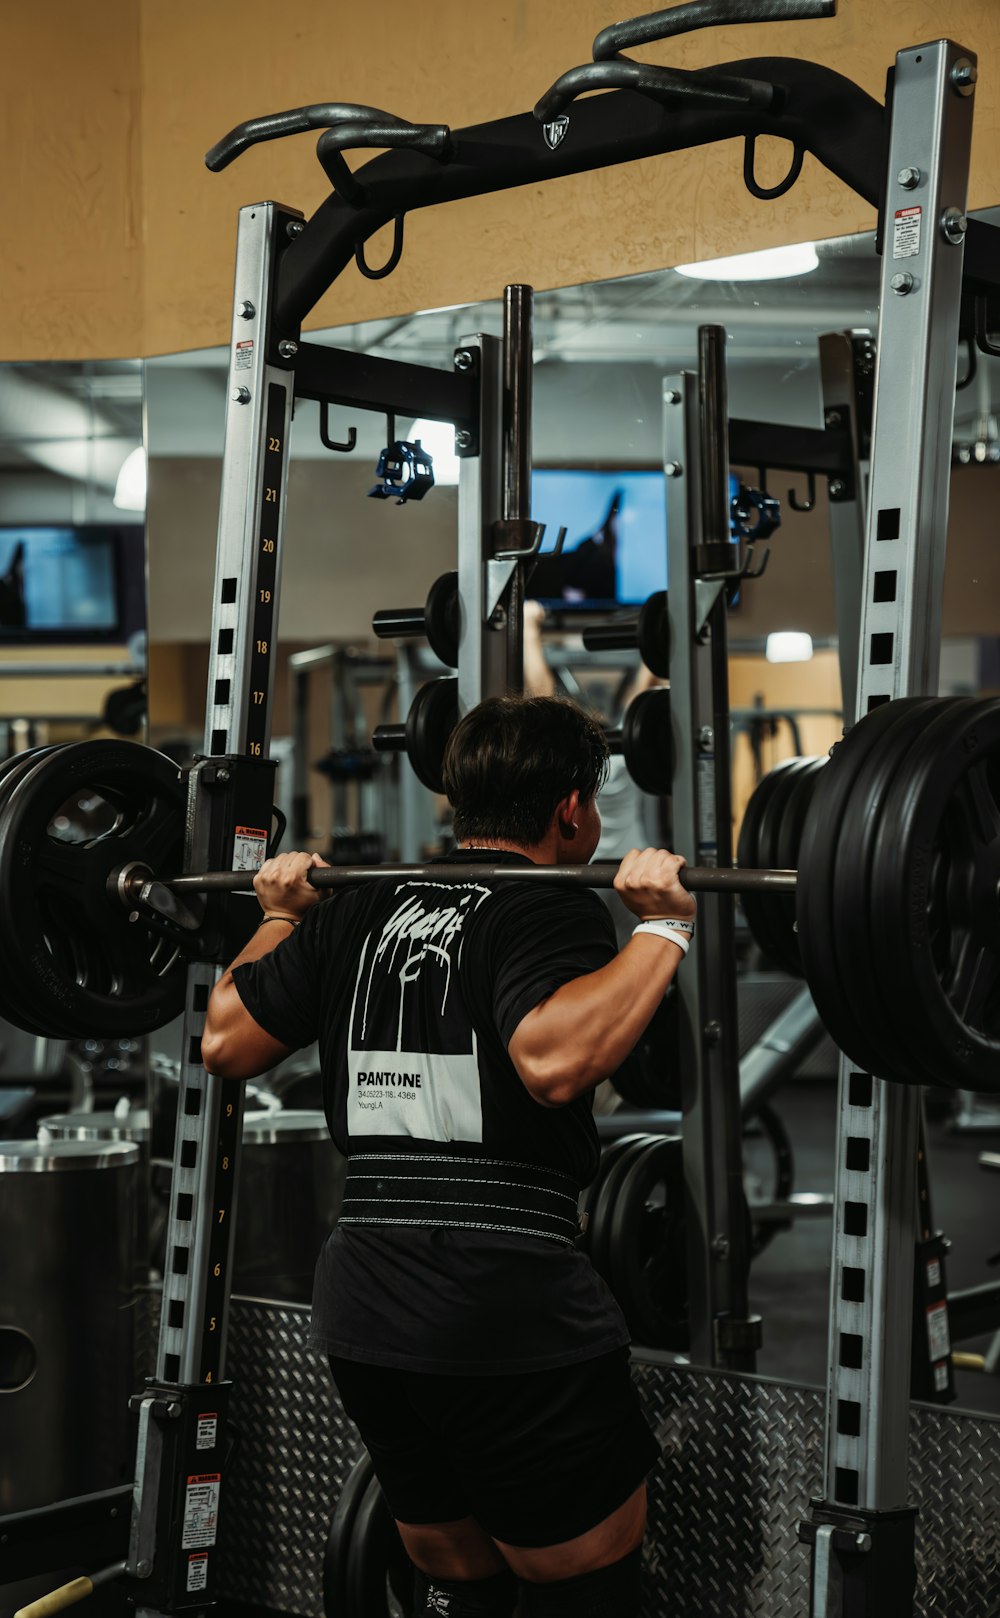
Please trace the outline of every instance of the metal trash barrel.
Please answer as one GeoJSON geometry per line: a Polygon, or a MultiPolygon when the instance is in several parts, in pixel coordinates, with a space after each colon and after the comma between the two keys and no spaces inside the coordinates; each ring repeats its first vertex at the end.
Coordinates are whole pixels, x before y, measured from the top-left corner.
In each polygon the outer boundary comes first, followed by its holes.
{"type": "Polygon", "coordinates": [[[36,1131],[39,1142],[70,1140],[81,1142],[131,1142],[139,1147],[141,1166],[136,1194],[135,1282],[140,1285],[147,1281],[153,1256],[153,1212],[149,1162],[150,1118],[146,1107],[136,1107],[123,1114],[107,1109],[90,1111],[78,1110],[46,1116],[39,1120],[36,1131]]]}
{"type": "Polygon", "coordinates": [[[0,1248],[4,1284],[0,1290],[0,1516],[123,1484],[132,1477],[134,1444],[127,1401],[133,1391],[135,1219],[140,1157],[138,1145],[123,1142],[0,1141],[0,1248]]]}
{"type": "Polygon", "coordinates": [[[50,1115],[39,1120],[37,1127],[38,1141],[71,1140],[90,1142],[117,1142],[144,1143],[149,1137],[149,1114],[146,1108],[136,1108],[121,1116],[110,1110],[86,1111],[80,1110],[50,1115]]]}
{"type": "Polygon", "coordinates": [[[244,1118],[232,1291],[241,1295],[295,1302],[310,1302],[316,1260],[342,1205],[347,1162],[331,1140],[323,1112],[290,1109],[272,1112],[248,1112],[244,1118]]]}

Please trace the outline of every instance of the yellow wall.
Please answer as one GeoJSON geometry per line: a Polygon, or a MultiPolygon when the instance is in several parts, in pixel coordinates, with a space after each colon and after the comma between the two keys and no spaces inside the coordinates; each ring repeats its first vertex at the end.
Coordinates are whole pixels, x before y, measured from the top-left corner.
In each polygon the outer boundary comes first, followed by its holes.
{"type": "Polygon", "coordinates": [[[7,359],[130,356],[142,353],[143,265],[140,13],[136,0],[104,0],[90,7],[71,0],[48,0],[44,5],[4,5],[0,77],[0,112],[5,218],[0,240],[0,285],[3,289],[2,357],[7,359]]]}
{"type": "MultiPolygon", "coordinates": [[[[203,169],[202,154],[228,127],[249,117],[317,100],[344,99],[384,106],[412,119],[464,124],[525,110],[562,71],[589,59],[592,37],[619,12],[605,0],[437,0],[428,10],[394,0],[367,7],[288,0],[277,8],[266,0],[110,0],[85,8],[76,0],[49,0],[43,5],[7,8],[0,80],[7,224],[0,247],[4,358],[66,358],[182,350],[227,341],[236,211],[241,204],[273,197],[311,212],[326,190],[310,136],[261,146],[218,177],[203,169]]],[[[505,281],[524,280],[542,288],[633,273],[736,249],[870,228],[872,211],[808,158],[797,188],[779,202],[757,203],[743,189],[739,147],[726,144],[418,213],[408,223],[404,266],[386,282],[367,283],[351,268],[317,310],[313,324],[331,324],[496,295],[505,281]]],[[[703,31],[643,54],[687,68],[759,54],[807,56],[839,69],[881,99],[895,49],[947,33],[980,54],[970,206],[997,202],[993,161],[1000,132],[1000,8],[991,0],[842,0],[840,17],[829,21],[703,31]]],[[[761,154],[762,179],[782,174],[787,150],[761,154]]]]}

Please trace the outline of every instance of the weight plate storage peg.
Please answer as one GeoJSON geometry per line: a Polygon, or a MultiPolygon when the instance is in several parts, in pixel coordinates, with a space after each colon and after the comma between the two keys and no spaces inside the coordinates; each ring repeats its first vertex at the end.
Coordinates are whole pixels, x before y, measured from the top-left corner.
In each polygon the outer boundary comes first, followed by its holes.
{"type": "Polygon", "coordinates": [[[161,754],[137,744],[100,739],[55,748],[6,773],[0,829],[0,880],[4,895],[0,940],[4,1016],[17,1025],[62,1037],[109,1037],[140,1034],[170,1021],[183,1009],[186,965],[161,929],[108,893],[108,881],[134,861],[151,870],[181,868],[186,795],[178,766],[161,754]]]}
{"type": "Polygon", "coordinates": [[[437,658],[448,667],[458,667],[459,607],[458,576],[457,571],[448,571],[431,584],[424,608],[383,609],[375,613],[371,627],[376,636],[385,639],[425,635],[437,658]]]}

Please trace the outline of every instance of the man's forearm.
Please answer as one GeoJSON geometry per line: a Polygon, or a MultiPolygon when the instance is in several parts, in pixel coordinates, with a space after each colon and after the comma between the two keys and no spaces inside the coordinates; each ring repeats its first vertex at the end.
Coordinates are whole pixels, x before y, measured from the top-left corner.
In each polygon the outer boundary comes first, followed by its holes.
{"type": "Polygon", "coordinates": [[[523,1019],[510,1042],[509,1053],[529,1091],[545,1105],[562,1106],[594,1087],[622,1064],[648,1025],[683,959],[682,948],[670,940],[645,934],[632,939],[609,965],[564,985],[523,1019]]]}

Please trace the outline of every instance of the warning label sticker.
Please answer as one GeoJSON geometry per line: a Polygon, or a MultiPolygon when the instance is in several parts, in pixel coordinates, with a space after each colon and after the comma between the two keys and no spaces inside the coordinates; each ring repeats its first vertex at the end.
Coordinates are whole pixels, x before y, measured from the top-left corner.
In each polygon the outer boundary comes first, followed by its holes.
{"type": "Polygon", "coordinates": [[[190,1475],[186,1480],[182,1540],[182,1549],[205,1548],[215,1546],[217,1533],[221,1474],[190,1475]]]}
{"type": "Polygon", "coordinates": [[[216,1445],[218,1422],[217,1413],[202,1413],[197,1417],[196,1448],[200,1450],[214,1449],[216,1445]]]}
{"type": "Polygon", "coordinates": [[[940,1261],[936,1258],[928,1261],[926,1266],[928,1286],[932,1289],[936,1289],[940,1287],[942,1278],[940,1261]]]}
{"type": "Polygon", "coordinates": [[[927,1310],[927,1331],[930,1360],[935,1361],[947,1358],[950,1353],[950,1341],[947,1304],[943,1302],[927,1310]]]}
{"type": "Polygon", "coordinates": [[[235,358],[234,367],[236,371],[251,370],[253,365],[253,355],[254,343],[253,339],[245,339],[237,342],[235,346],[235,358]]]}
{"type": "Polygon", "coordinates": [[[190,1556],[188,1560],[186,1587],[188,1593],[206,1590],[208,1582],[208,1566],[209,1560],[207,1552],[199,1552],[190,1556]]]}
{"type": "Polygon", "coordinates": [[[897,260],[917,256],[920,251],[920,242],[922,211],[921,206],[912,206],[907,208],[896,210],[894,217],[892,259],[897,260]]]}
{"type": "Polygon", "coordinates": [[[268,835],[264,829],[241,826],[236,826],[235,833],[232,866],[232,870],[258,872],[263,865],[266,855],[268,835]]]}
{"type": "Polygon", "coordinates": [[[948,1369],[948,1363],[945,1361],[935,1365],[933,1369],[933,1377],[935,1390],[939,1392],[944,1392],[948,1387],[949,1380],[948,1369]]]}

